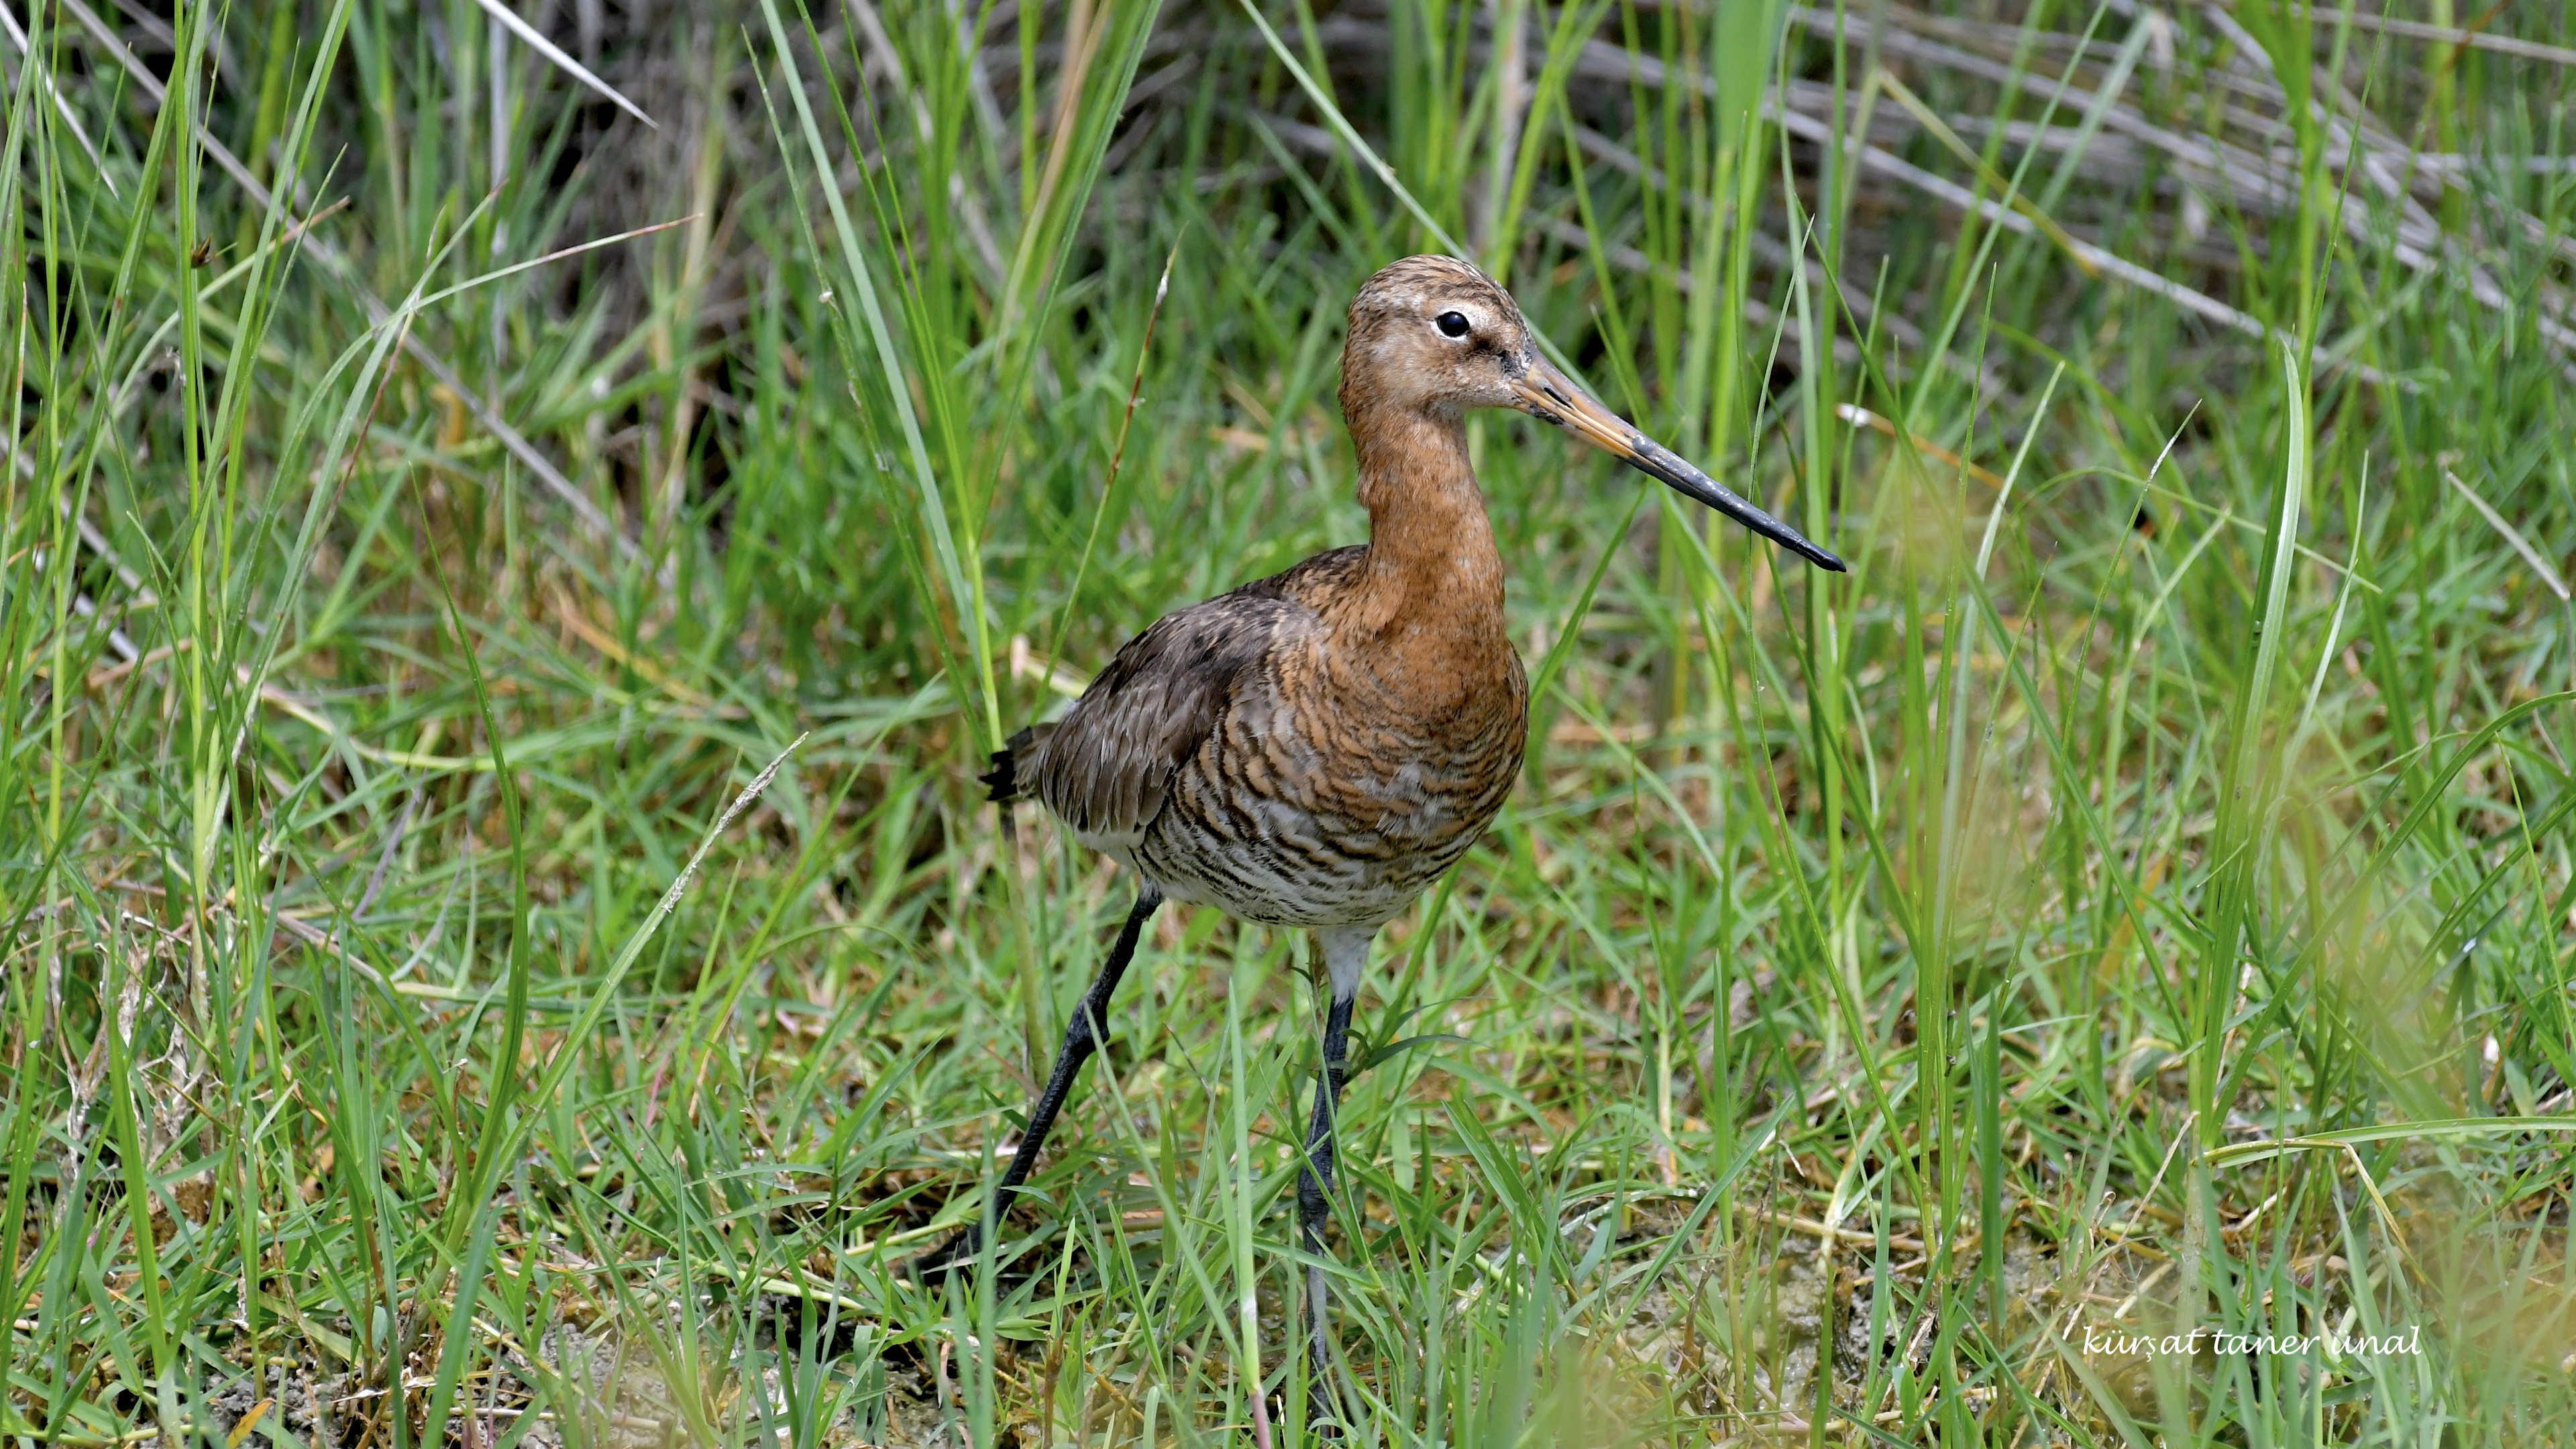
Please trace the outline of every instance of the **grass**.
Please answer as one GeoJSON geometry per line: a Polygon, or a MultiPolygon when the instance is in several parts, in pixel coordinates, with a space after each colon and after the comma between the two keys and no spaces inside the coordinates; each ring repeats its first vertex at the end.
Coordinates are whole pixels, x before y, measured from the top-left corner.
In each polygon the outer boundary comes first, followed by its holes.
{"type": "Polygon", "coordinates": [[[1537,700],[1529,776],[1484,844],[1380,945],[1345,1124],[1335,1393],[1360,1443],[2537,1444],[2571,1438],[2571,649],[2570,17],[2561,6],[2410,11],[1767,4],[939,5],[515,11],[561,53],[538,54],[478,0],[343,0],[157,11],[15,6],[1,198],[12,390],[0,572],[0,841],[9,1439],[18,1443],[424,1444],[1305,1442],[1289,1159],[1317,1049],[1301,939],[1167,912],[996,1262],[945,1290],[904,1280],[905,1259],[970,1214],[1128,889],[1030,811],[1006,834],[970,778],[998,737],[1050,708],[1155,615],[1364,534],[1330,394],[1348,294],[1395,255],[1454,247],[1508,280],[1546,341],[1608,401],[1855,560],[1847,578],[1800,571],[1517,417],[1473,426],[1537,700]]]}

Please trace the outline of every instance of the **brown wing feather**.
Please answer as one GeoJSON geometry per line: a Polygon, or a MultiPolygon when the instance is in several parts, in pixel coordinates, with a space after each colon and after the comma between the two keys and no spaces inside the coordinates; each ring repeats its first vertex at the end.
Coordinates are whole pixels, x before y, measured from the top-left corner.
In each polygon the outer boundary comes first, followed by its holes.
{"type": "Polygon", "coordinates": [[[1014,795],[1034,794],[1086,841],[1112,850],[1135,842],[1162,808],[1173,773],[1216,731],[1242,673],[1285,640],[1319,623],[1304,597],[1319,574],[1331,574],[1357,563],[1357,547],[1320,554],[1292,569],[1166,616],[1127,642],[1063,719],[1013,742],[1012,759],[996,758],[997,787],[1006,781],[1014,795]]]}

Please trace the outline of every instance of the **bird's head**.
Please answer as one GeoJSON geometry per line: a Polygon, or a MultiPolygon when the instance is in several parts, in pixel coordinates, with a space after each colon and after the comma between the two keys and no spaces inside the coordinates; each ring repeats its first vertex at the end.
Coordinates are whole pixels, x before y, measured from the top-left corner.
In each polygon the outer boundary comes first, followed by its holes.
{"type": "Polygon", "coordinates": [[[1469,262],[1443,255],[1408,257],[1381,270],[1362,287],[1351,305],[1340,392],[1346,415],[1356,430],[1379,408],[1450,420],[1471,408],[1511,408],[1541,418],[1830,571],[1843,571],[1844,562],[1786,524],[1722,486],[1591,398],[1541,355],[1518,306],[1505,290],[1469,262]]]}
{"type": "Polygon", "coordinates": [[[1446,256],[1428,255],[1406,258],[1380,271],[1363,286],[1351,306],[1342,385],[1346,401],[1447,416],[1472,408],[1520,406],[1514,388],[1525,378],[1537,354],[1526,323],[1510,295],[1470,263],[1446,256]]]}

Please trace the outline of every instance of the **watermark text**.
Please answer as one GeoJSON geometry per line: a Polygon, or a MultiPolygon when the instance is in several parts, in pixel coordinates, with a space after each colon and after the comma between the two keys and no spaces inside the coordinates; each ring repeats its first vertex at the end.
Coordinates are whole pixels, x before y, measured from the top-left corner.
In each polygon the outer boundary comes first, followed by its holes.
{"type": "Polygon", "coordinates": [[[2421,1326],[2377,1335],[2346,1335],[2329,1332],[2315,1334],[2257,1335],[2210,1328],[2164,1334],[2136,1333],[2087,1324],[2083,1333],[2083,1349],[2088,1355],[2151,1356],[2197,1355],[2205,1348],[2218,1355],[2270,1354],[2303,1355],[2319,1351],[2336,1358],[2420,1355],[2421,1351],[2421,1326]]]}

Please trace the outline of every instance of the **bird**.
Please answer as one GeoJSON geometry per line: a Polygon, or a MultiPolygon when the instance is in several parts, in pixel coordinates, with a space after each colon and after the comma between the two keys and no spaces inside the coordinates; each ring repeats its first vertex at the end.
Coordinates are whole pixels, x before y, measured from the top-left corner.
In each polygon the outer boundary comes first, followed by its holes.
{"type": "Polygon", "coordinates": [[[1461,858],[1496,817],[1521,769],[1528,730],[1528,680],[1505,625],[1505,571],[1468,449],[1463,417],[1471,409],[1513,409],[1554,425],[1827,571],[1844,572],[1843,560],[1622,421],[1543,357],[1513,297],[1471,262],[1425,254],[1388,264],[1359,289],[1349,309],[1338,391],[1370,537],[1163,617],[1126,643],[1060,719],[1014,733],[981,777],[995,803],[1037,800],[1085,847],[1111,857],[1136,879],[1136,896],[1103,966],[1080,1000],[986,1212],[917,1263],[925,1274],[970,1260],[1029,1174],[1077,1076],[1104,1039],[1112,999],[1148,922],[1166,901],[1211,906],[1246,922],[1311,931],[1327,988],[1320,1071],[1297,1192],[1309,1374],[1318,1382],[1329,1367],[1326,1231],[1351,1017],[1375,936],[1461,858]]]}

